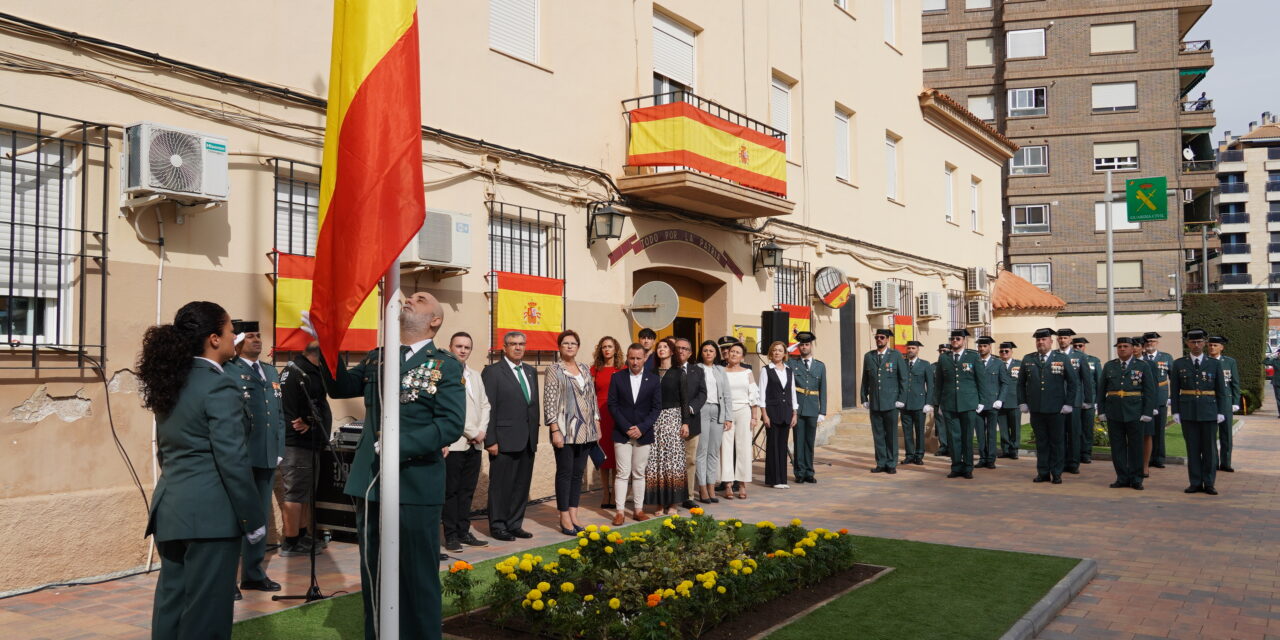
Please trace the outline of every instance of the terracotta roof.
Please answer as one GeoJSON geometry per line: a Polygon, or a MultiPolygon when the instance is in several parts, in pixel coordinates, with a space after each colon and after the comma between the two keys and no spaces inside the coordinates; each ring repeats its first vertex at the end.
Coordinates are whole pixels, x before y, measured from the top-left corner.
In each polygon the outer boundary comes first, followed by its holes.
{"type": "Polygon", "coordinates": [[[1262,138],[1280,138],[1280,124],[1271,123],[1256,127],[1248,133],[1240,137],[1241,140],[1248,140],[1262,138]]]}
{"type": "Polygon", "coordinates": [[[1018,145],[998,131],[995,127],[971,112],[952,97],[934,88],[925,88],[920,95],[921,99],[931,97],[953,109],[962,117],[971,124],[1015,151],[1018,149],[1018,145]]]}
{"type": "Polygon", "coordinates": [[[994,286],[992,296],[992,310],[1033,310],[1060,311],[1066,308],[1065,301],[1055,295],[1043,290],[1024,279],[1007,270],[1001,270],[994,286]]]}

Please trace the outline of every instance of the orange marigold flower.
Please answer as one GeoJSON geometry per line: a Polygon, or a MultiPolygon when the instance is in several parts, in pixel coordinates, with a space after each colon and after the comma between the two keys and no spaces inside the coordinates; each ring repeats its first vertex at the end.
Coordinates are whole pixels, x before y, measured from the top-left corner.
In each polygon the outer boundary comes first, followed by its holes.
{"type": "Polygon", "coordinates": [[[661,595],[655,593],[648,596],[646,603],[648,607],[656,607],[660,603],[662,599],[661,595]]]}
{"type": "Polygon", "coordinates": [[[838,531],[842,535],[848,535],[849,532],[847,528],[843,528],[838,531]]]}

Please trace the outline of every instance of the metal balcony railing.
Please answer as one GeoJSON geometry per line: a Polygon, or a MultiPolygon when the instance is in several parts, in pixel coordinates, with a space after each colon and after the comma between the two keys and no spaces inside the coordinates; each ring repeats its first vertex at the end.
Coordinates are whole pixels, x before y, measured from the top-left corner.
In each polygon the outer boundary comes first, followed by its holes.
{"type": "Polygon", "coordinates": [[[1213,111],[1213,99],[1193,99],[1184,101],[1181,104],[1182,111],[1186,112],[1209,111],[1213,111]]]}
{"type": "Polygon", "coordinates": [[[1275,222],[1280,222],[1280,211],[1274,211],[1272,212],[1268,212],[1266,220],[1268,223],[1275,222]]]}
{"type": "Polygon", "coordinates": [[[1275,284],[1276,283],[1280,283],[1280,273],[1269,273],[1269,283],[1275,284]]]}
{"type": "Polygon", "coordinates": [[[1212,159],[1206,160],[1197,160],[1183,161],[1182,166],[1182,173],[1212,172],[1216,171],[1217,161],[1212,159]]]}
{"type": "Polygon", "coordinates": [[[1224,285],[1247,285],[1252,284],[1252,274],[1244,273],[1246,274],[1221,274],[1221,283],[1224,285]]]}
{"type": "Polygon", "coordinates": [[[1234,243],[1230,244],[1221,244],[1221,250],[1224,255],[1231,255],[1248,254],[1250,251],[1250,245],[1247,243],[1234,243]]]}
{"type": "Polygon", "coordinates": [[[1182,41],[1180,44],[1180,52],[1184,53],[1201,52],[1207,52],[1212,51],[1210,40],[1191,40],[1189,41],[1182,41]]]}
{"type": "Polygon", "coordinates": [[[1222,194],[1235,194],[1246,193],[1249,191],[1248,187],[1248,183],[1241,182],[1237,183],[1220,183],[1219,188],[1219,192],[1222,194]]]}
{"type": "Polygon", "coordinates": [[[1243,150],[1228,150],[1218,153],[1218,162],[1222,163],[1225,162],[1239,162],[1244,160],[1243,150]]]}
{"type": "Polygon", "coordinates": [[[1280,180],[1271,180],[1266,183],[1266,192],[1280,191],[1280,180]]]}
{"type": "Polygon", "coordinates": [[[1268,253],[1280,253],[1280,242],[1268,242],[1268,253]]]}
{"type": "Polygon", "coordinates": [[[1250,220],[1250,215],[1246,212],[1236,212],[1232,213],[1223,213],[1220,217],[1220,224],[1247,224],[1250,220]]]}

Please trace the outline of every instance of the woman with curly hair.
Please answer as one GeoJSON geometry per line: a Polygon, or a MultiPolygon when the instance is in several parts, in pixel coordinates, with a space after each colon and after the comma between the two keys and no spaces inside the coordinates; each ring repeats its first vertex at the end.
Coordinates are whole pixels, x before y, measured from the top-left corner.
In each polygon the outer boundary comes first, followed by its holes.
{"type": "Polygon", "coordinates": [[[242,536],[254,544],[265,535],[265,521],[247,456],[244,397],[232,377],[224,373],[222,366],[234,357],[234,337],[227,311],[213,302],[190,302],[177,311],[173,324],[153,326],[146,331],[137,363],[143,406],[155,413],[158,453],[162,474],[154,492],[146,535],[153,535],[162,561],[153,604],[152,638],[231,638],[236,574],[242,536]]]}
{"type": "Polygon", "coordinates": [[[611,336],[605,336],[599,340],[594,350],[592,366],[590,370],[593,377],[600,418],[600,439],[599,444],[604,454],[604,460],[599,466],[602,478],[602,509],[613,511],[616,507],[613,491],[614,477],[616,468],[613,456],[613,443],[612,438],[614,422],[612,415],[607,408],[608,392],[613,374],[624,369],[622,349],[617,340],[611,336]]]}
{"type": "Polygon", "coordinates": [[[684,439],[688,437],[689,423],[692,416],[687,402],[685,377],[675,339],[665,338],[656,344],[654,351],[657,375],[661,386],[661,411],[653,427],[654,438],[645,471],[645,503],[658,506],[657,515],[672,515],[676,513],[675,506],[688,499],[687,478],[684,439]]]}

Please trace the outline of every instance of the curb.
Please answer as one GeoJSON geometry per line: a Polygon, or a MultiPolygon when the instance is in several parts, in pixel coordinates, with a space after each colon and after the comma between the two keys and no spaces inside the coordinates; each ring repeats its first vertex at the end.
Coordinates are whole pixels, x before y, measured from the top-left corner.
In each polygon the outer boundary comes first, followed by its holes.
{"type": "Polygon", "coordinates": [[[1098,573],[1097,562],[1093,559],[1087,558],[1082,560],[1024,615],[1019,619],[1001,636],[1000,640],[1029,640],[1045,628],[1049,623],[1084,587],[1098,573]]]}

